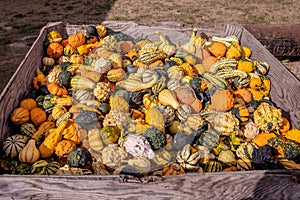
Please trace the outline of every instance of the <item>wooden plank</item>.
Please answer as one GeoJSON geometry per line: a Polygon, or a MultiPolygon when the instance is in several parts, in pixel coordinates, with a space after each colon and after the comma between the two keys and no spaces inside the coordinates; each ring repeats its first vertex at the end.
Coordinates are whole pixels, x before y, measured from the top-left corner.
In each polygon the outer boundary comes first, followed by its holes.
{"type": "Polygon", "coordinates": [[[252,172],[230,172],[222,173],[192,174],[176,176],[160,177],[150,177],[143,179],[132,178],[127,180],[118,176],[67,176],[63,177],[55,176],[0,176],[0,199],[71,199],[147,199],[192,199],[268,199],[300,199],[300,185],[297,181],[300,174],[299,172],[285,173],[281,171],[254,171],[252,172]]]}
{"type": "Polygon", "coordinates": [[[291,58],[291,59],[295,58],[300,59],[300,24],[259,24],[251,25],[247,24],[243,26],[257,39],[261,42],[263,46],[271,52],[274,56],[279,58],[284,57],[291,58]]]}

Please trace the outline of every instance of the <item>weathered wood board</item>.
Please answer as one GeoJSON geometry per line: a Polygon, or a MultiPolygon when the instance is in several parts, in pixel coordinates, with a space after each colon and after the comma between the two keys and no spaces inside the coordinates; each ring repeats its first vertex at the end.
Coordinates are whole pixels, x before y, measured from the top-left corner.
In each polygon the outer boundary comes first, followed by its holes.
{"type": "MultiPolygon", "coordinates": [[[[249,172],[222,173],[210,174],[188,174],[180,176],[168,177],[152,182],[143,183],[135,179],[130,179],[125,183],[117,176],[7,176],[0,176],[0,199],[6,199],[76,199],[140,199],[143,195],[143,199],[182,199],[192,197],[206,199],[299,199],[300,185],[295,181],[300,174],[297,170],[291,174],[287,171],[253,171],[249,172]]],[[[211,36],[220,36],[235,35],[240,38],[242,44],[251,48],[253,52],[252,59],[268,62],[271,67],[269,74],[272,84],[271,97],[279,107],[289,113],[293,127],[300,128],[300,81],[282,65],[254,36],[241,25],[220,25],[208,27],[197,27],[199,31],[211,36]]],[[[12,134],[11,125],[8,117],[14,108],[18,106],[19,101],[29,90],[36,67],[40,65],[43,52],[43,42],[47,33],[55,29],[65,34],[69,34],[75,31],[85,30],[86,25],[66,25],[58,23],[50,23],[42,29],[39,36],[0,96],[0,108],[1,112],[0,123],[0,145],[8,135],[12,134]]],[[[134,37],[147,38],[153,40],[159,40],[153,33],[158,30],[168,37],[174,43],[184,43],[189,39],[192,29],[177,25],[166,23],[150,27],[142,26],[132,22],[102,22],[106,26],[115,31],[121,31],[134,37]]]]}
{"type": "Polygon", "coordinates": [[[62,199],[158,199],[221,199],[225,200],[240,199],[252,199],[254,200],[277,199],[283,200],[300,199],[300,187],[299,180],[300,172],[264,171],[252,171],[250,172],[234,172],[218,173],[196,174],[189,174],[177,176],[159,177],[150,177],[143,179],[132,178],[127,180],[126,178],[117,176],[66,176],[62,177],[56,176],[4,176],[0,177],[0,199],[51,199],[55,200],[62,199]]]}

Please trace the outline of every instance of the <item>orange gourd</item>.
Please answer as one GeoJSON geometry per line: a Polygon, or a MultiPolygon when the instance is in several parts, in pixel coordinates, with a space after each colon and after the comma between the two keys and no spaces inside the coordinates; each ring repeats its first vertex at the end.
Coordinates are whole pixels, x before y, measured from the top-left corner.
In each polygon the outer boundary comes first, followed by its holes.
{"type": "Polygon", "coordinates": [[[20,103],[20,107],[24,108],[30,111],[31,110],[36,107],[37,107],[37,104],[35,100],[31,98],[25,98],[27,99],[23,99],[20,103]]]}
{"type": "Polygon", "coordinates": [[[52,82],[50,83],[49,83],[47,87],[49,92],[54,95],[59,96],[67,95],[68,93],[67,89],[63,86],[59,84],[61,83],[56,82],[52,82]]]}
{"type": "Polygon", "coordinates": [[[46,121],[47,120],[47,116],[45,111],[41,108],[38,107],[34,108],[30,111],[30,118],[33,123],[38,126],[39,125],[46,121]]]}
{"type": "Polygon", "coordinates": [[[86,39],[83,33],[75,33],[71,35],[68,38],[68,44],[74,47],[75,48],[76,48],[84,44],[85,44],[86,40],[86,39]]]}
{"type": "Polygon", "coordinates": [[[59,43],[55,42],[51,43],[50,42],[49,46],[48,46],[46,51],[48,56],[53,58],[56,59],[63,55],[63,51],[64,47],[59,43]]]}
{"type": "Polygon", "coordinates": [[[30,117],[29,109],[28,111],[26,108],[19,107],[15,109],[14,110],[11,115],[11,120],[14,124],[19,125],[23,124],[29,121],[30,117]]]}
{"type": "Polygon", "coordinates": [[[33,85],[36,90],[40,89],[38,88],[40,87],[47,84],[47,80],[45,75],[44,74],[40,74],[38,75],[33,78],[33,85]]]}
{"type": "Polygon", "coordinates": [[[216,42],[218,41],[214,42],[209,46],[209,50],[215,57],[220,58],[224,57],[226,53],[227,49],[226,45],[224,43],[220,42],[216,42]]]}

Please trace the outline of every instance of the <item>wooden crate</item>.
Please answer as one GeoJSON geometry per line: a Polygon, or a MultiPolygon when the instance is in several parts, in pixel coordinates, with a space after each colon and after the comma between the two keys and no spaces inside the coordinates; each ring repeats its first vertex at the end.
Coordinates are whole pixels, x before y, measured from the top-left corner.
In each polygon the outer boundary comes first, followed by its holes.
{"type": "MultiPolygon", "coordinates": [[[[0,176],[0,197],[22,199],[26,198],[41,199],[80,198],[97,199],[138,199],[142,196],[151,199],[169,198],[180,199],[192,197],[207,199],[239,199],[243,198],[264,199],[276,197],[276,199],[300,199],[298,180],[300,173],[296,171],[281,170],[277,171],[265,171],[213,173],[195,174],[188,174],[179,176],[163,177],[129,178],[117,176],[32,176],[6,175],[0,176]]],[[[289,114],[293,127],[300,128],[300,81],[291,73],[246,30],[243,26],[235,24],[219,24],[205,27],[197,27],[199,31],[211,36],[219,36],[236,35],[240,40],[242,45],[247,46],[253,51],[252,58],[257,60],[266,62],[271,65],[269,74],[272,84],[271,97],[277,106],[289,114]]],[[[20,100],[28,93],[36,67],[40,65],[43,54],[43,42],[48,32],[57,30],[66,35],[75,32],[82,32],[88,25],[66,25],[59,22],[47,24],[41,31],[35,42],[1,94],[0,101],[1,116],[0,121],[0,144],[8,136],[12,134],[11,123],[8,117],[14,108],[18,106],[20,100]]],[[[152,40],[159,39],[153,33],[158,30],[169,37],[171,41],[177,44],[187,42],[192,31],[192,27],[186,27],[179,24],[169,23],[161,23],[149,27],[130,22],[106,22],[101,23],[113,31],[121,31],[134,37],[147,37],[152,40]]]]}

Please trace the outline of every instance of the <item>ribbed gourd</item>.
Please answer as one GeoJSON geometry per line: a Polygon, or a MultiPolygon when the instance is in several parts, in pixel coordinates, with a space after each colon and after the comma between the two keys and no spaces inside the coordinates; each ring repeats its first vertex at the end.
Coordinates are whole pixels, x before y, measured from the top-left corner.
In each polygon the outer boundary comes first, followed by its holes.
{"type": "Polygon", "coordinates": [[[21,149],[26,145],[27,141],[27,137],[22,135],[16,134],[15,135],[9,136],[4,142],[2,147],[4,152],[6,156],[12,158],[16,157],[21,149]]]}

